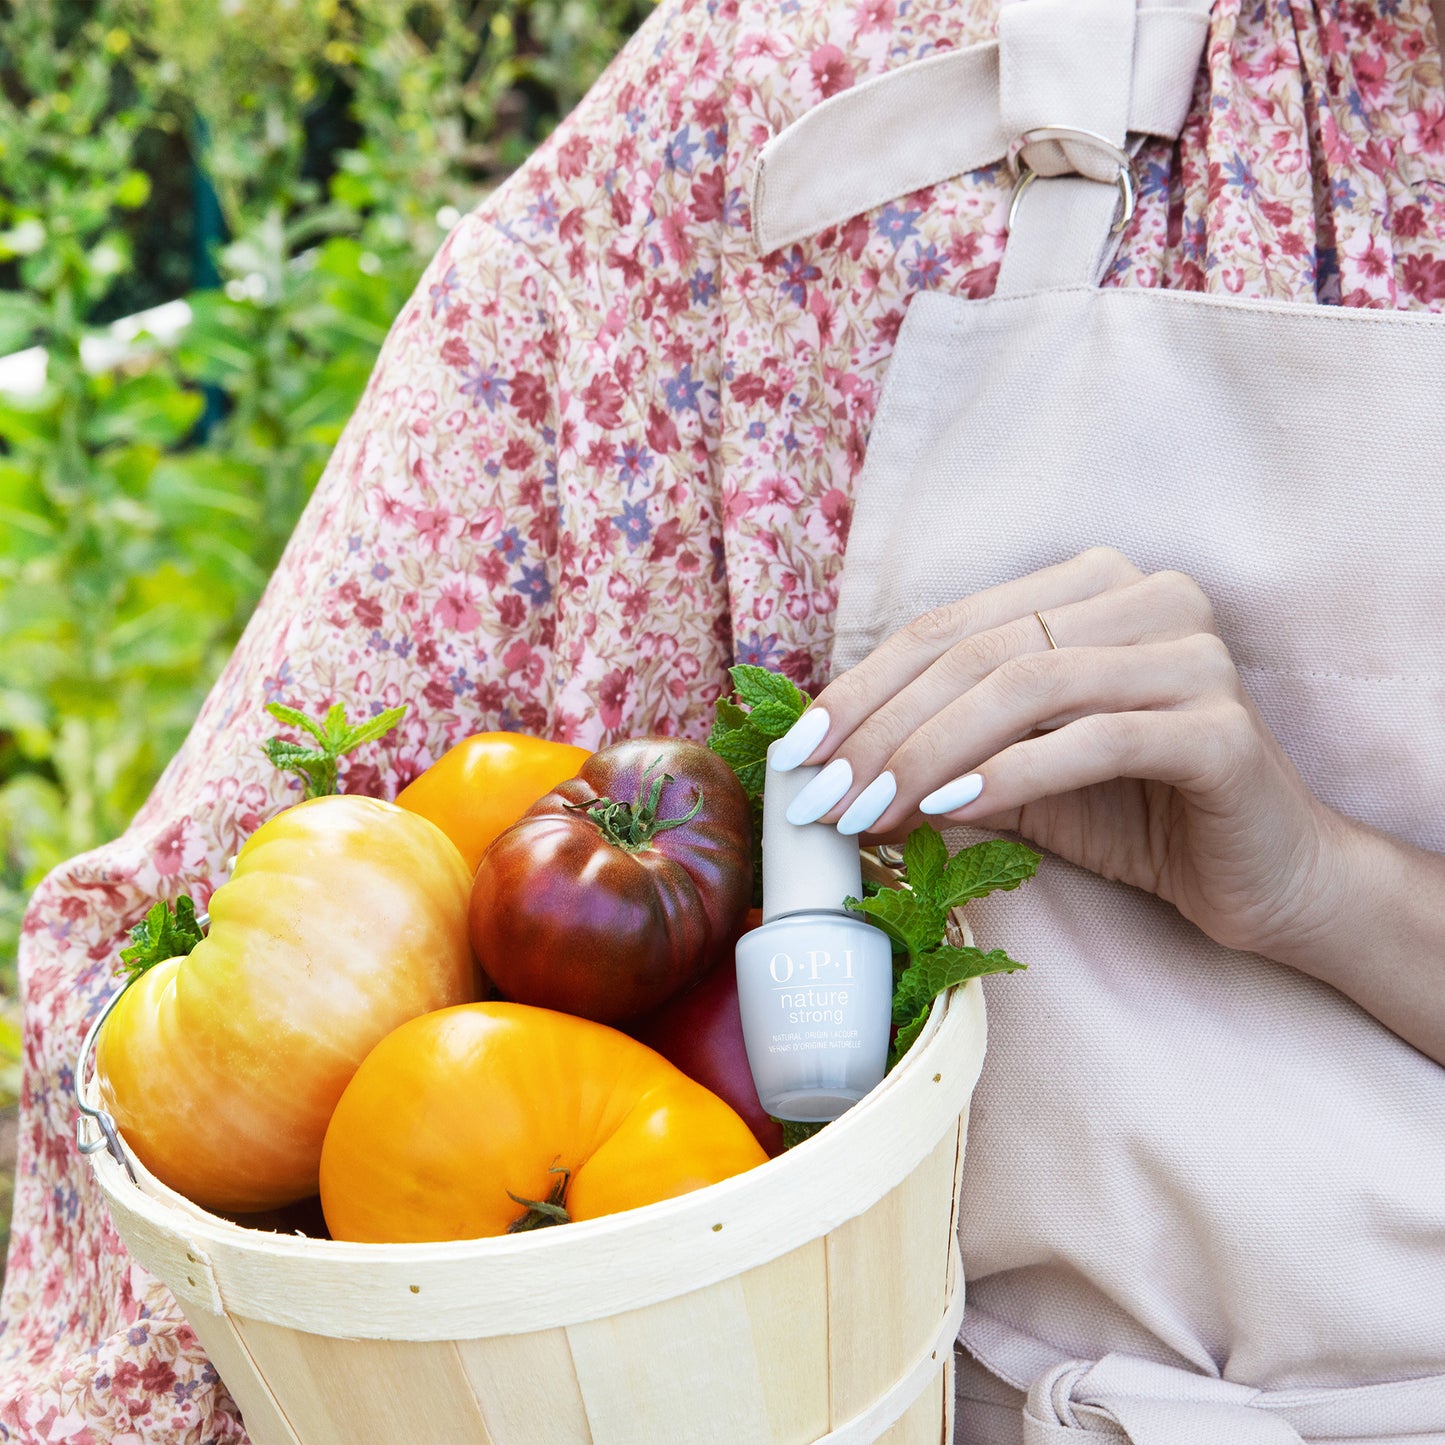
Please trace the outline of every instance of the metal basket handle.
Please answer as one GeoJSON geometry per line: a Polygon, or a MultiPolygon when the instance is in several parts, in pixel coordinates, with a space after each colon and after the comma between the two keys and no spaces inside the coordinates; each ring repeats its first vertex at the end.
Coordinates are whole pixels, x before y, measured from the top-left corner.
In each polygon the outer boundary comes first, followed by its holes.
{"type": "Polygon", "coordinates": [[[79,1152],[86,1156],[106,1149],[125,1170],[133,1183],[138,1183],[135,1171],[121,1141],[113,1119],[106,1111],[87,1103],[84,1090],[86,1073],[100,1030],[129,985],[119,989],[107,1002],[88,1029],[74,1071],[74,1093],[79,1115],[76,1121],[76,1141],[79,1152]],[[94,1123],[100,1134],[99,1138],[87,1138],[86,1119],[94,1123]]]}
{"type": "MultiPolygon", "coordinates": [[[[75,1102],[79,1112],[76,1122],[76,1140],[79,1153],[87,1156],[104,1149],[122,1166],[133,1183],[138,1183],[134,1167],[121,1141],[113,1118],[106,1111],[86,1103],[85,1092],[86,1071],[101,1029],[116,1005],[134,980],[128,980],[107,1002],[88,1029],[73,1073],[75,1102]],[[99,1131],[100,1138],[87,1138],[86,1133],[86,1120],[91,1121],[99,1131]]],[[[203,932],[208,931],[209,921],[208,911],[196,913],[196,923],[203,932]]]]}

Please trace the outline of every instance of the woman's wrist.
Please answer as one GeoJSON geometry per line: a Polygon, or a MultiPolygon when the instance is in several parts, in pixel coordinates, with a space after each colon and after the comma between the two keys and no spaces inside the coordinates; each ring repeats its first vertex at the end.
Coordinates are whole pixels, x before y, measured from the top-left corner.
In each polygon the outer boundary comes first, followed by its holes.
{"type": "Polygon", "coordinates": [[[1270,957],[1333,986],[1432,1059],[1445,1063],[1445,856],[1429,852],[1332,812],[1323,827],[1320,860],[1312,881],[1313,899],[1288,937],[1269,950],[1270,957]]]}

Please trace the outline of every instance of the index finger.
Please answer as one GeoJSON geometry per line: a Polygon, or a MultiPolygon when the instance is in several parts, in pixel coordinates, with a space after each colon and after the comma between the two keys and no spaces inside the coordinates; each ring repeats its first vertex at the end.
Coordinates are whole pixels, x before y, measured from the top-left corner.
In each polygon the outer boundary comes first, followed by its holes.
{"type": "Polygon", "coordinates": [[[802,764],[823,762],[863,721],[927,670],[945,652],[966,637],[993,629],[1037,611],[1083,600],[1139,580],[1143,574],[1122,552],[1100,545],[1066,560],[929,611],[890,636],[862,661],[829,683],[772,751],[772,767],[784,772],[802,764]]]}

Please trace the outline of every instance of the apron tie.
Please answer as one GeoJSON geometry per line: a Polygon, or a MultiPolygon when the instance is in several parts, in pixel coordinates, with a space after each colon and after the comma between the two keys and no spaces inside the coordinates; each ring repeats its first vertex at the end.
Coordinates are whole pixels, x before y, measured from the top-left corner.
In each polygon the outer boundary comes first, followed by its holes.
{"type": "Polygon", "coordinates": [[[1070,1359],[1040,1373],[1029,1390],[1024,1410],[1023,1445],[1080,1445],[1081,1434],[1142,1445],[1304,1445],[1302,1438],[1284,1418],[1256,1404],[1265,1391],[1122,1354],[1110,1354],[1095,1363],[1070,1359]]]}

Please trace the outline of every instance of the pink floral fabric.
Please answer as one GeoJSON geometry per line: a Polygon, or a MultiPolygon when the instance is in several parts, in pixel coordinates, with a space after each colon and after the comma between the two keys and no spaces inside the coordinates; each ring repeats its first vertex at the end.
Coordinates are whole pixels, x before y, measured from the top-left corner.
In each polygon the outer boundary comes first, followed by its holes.
{"type": "MultiPolygon", "coordinates": [[[[405,725],[346,771],[346,789],[389,796],[456,740],[478,729],[516,728],[590,745],[640,730],[701,737],[732,661],[779,666],[807,688],[823,682],[853,497],[880,388],[908,299],[922,289],[988,296],[1002,252],[1008,179],[992,169],[896,199],[780,253],[754,254],[746,198],[751,165],[763,140],[824,97],[935,50],[988,39],[996,21],[992,0],[665,0],[578,109],[531,161],[449,236],[391,333],[366,393],[255,616],[186,742],[124,838],[58,869],[35,893],[22,941],[25,1076],[14,1234],[0,1324],[0,1439],[23,1443],[242,1442],[239,1414],[165,1289],[127,1259],[73,1143],[72,1067],[86,1024],[112,990],[116,948],[153,899],[187,892],[203,904],[244,837],[294,796],[260,754],[269,699],[311,709],[342,700],[354,715],[408,702],[405,725]]],[[[1352,306],[1445,307],[1445,95],[1428,0],[1335,6],[1323,0],[1218,0],[1191,115],[1179,146],[1147,149],[1140,210],[1107,283],[1352,306]]]]}

